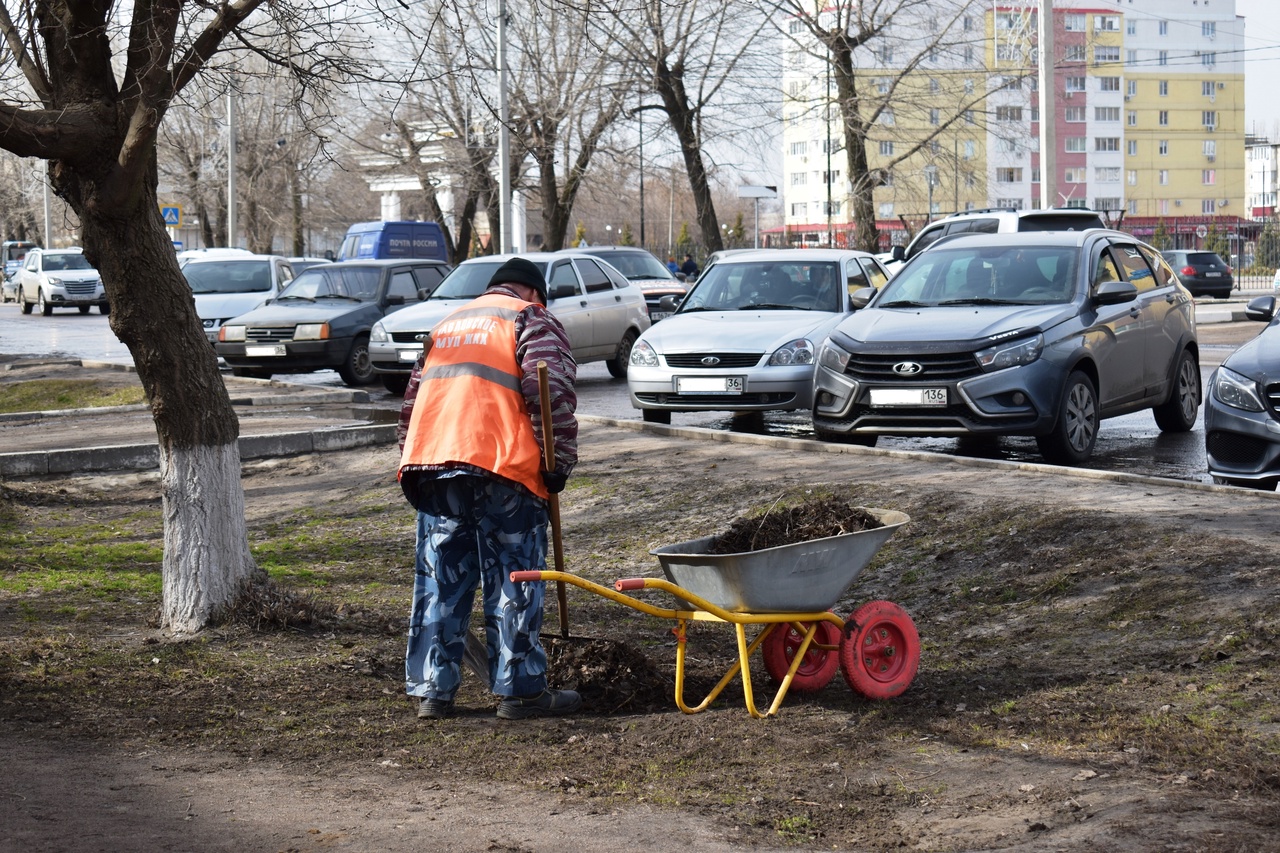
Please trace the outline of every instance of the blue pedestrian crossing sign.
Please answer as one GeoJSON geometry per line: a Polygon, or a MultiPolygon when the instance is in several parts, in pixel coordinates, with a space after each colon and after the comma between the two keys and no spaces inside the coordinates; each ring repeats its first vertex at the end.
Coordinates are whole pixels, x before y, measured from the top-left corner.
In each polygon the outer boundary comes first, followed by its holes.
{"type": "Polygon", "coordinates": [[[161,206],[160,210],[166,227],[181,227],[181,206],[161,206]]]}

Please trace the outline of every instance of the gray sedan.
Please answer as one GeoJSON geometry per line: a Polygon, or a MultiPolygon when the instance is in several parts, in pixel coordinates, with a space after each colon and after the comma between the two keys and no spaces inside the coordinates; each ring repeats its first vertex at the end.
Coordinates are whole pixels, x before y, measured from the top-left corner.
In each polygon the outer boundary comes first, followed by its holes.
{"type": "Polygon", "coordinates": [[[633,347],[627,376],[632,405],[641,410],[644,421],[670,424],[671,412],[704,411],[759,412],[809,409],[812,404],[812,386],[816,351],[832,329],[853,310],[849,295],[860,288],[882,286],[889,276],[873,255],[864,252],[818,249],[752,251],[730,255],[709,266],[674,314],[651,328],[633,347]]]}

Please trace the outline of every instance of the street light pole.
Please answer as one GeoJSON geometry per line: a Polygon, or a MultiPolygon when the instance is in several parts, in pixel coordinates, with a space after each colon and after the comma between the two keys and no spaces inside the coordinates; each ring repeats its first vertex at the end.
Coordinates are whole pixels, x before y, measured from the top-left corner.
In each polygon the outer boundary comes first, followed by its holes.
{"type": "Polygon", "coordinates": [[[934,185],[935,186],[937,174],[937,169],[936,165],[930,164],[924,167],[924,171],[928,189],[928,207],[927,222],[932,223],[934,185]]]}
{"type": "Polygon", "coordinates": [[[641,248],[647,248],[645,228],[645,205],[643,143],[644,139],[643,128],[643,111],[637,111],[639,134],[639,192],[640,242],[641,248]]]}

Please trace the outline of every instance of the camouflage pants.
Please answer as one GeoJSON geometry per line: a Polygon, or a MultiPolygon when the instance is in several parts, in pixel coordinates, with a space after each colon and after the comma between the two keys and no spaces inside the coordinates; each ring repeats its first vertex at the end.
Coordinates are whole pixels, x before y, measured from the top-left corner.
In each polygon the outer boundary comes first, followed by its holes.
{"type": "Polygon", "coordinates": [[[452,699],[460,682],[464,646],[476,588],[481,587],[491,690],[501,696],[521,696],[539,693],[546,685],[546,656],[540,640],[545,583],[512,584],[510,571],[546,569],[547,518],[546,505],[499,482],[475,475],[456,475],[423,484],[418,514],[414,593],[406,657],[406,689],[410,696],[452,699]]]}

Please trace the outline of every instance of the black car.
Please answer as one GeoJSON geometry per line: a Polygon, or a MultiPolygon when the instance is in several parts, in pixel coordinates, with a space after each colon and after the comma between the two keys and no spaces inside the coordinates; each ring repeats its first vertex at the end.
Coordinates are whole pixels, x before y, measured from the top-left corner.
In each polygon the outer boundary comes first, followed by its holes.
{"type": "Polygon", "coordinates": [[[1210,376],[1204,411],[1205,438],[1209,473],[1217,483],[1274,491],[1280,479],[1280,321],[1277,317],[1277,296],[1262,296],[1254,299],[1247,306],[1246,315],[1249,319],[1268,323],[1259,335],[1236,350],[1210,376]]]}
{"type": "Polygon", "coordinates": [[[644,249],[632,246],[602,246],[575,248],[565,250],[598,257],[616,269],[629,281],[638,287],[644,295],[651,323],[669,316],[671,311],[660,306],[661,299],[666,296],[676,296],[678,301],[688,292],[689,286],[673,274],[656,256],[644,249]]]}
{"type": "Polygon", "coordinates": [[[1234,286],[1231,267],[1215,252],[1192,250],[1168,250],[1161,253],[1172,267],[1183,286],[1195,296],[1210,296],[1223,299],[1229,298],[1234,286]]]}
{"type": "Polygon", "coordinates": [[[346,384],[356,386],[369,385],[379,380],[369,360],[369,332],[374,323],[387,314],[428,297],[452,267],[431,259],[346,261],[314,267],[299,274],[273,301],[228,321],[220,328],[216,350],[238,376],[268,378],[274,374],[336,369],[346,384]]]}

